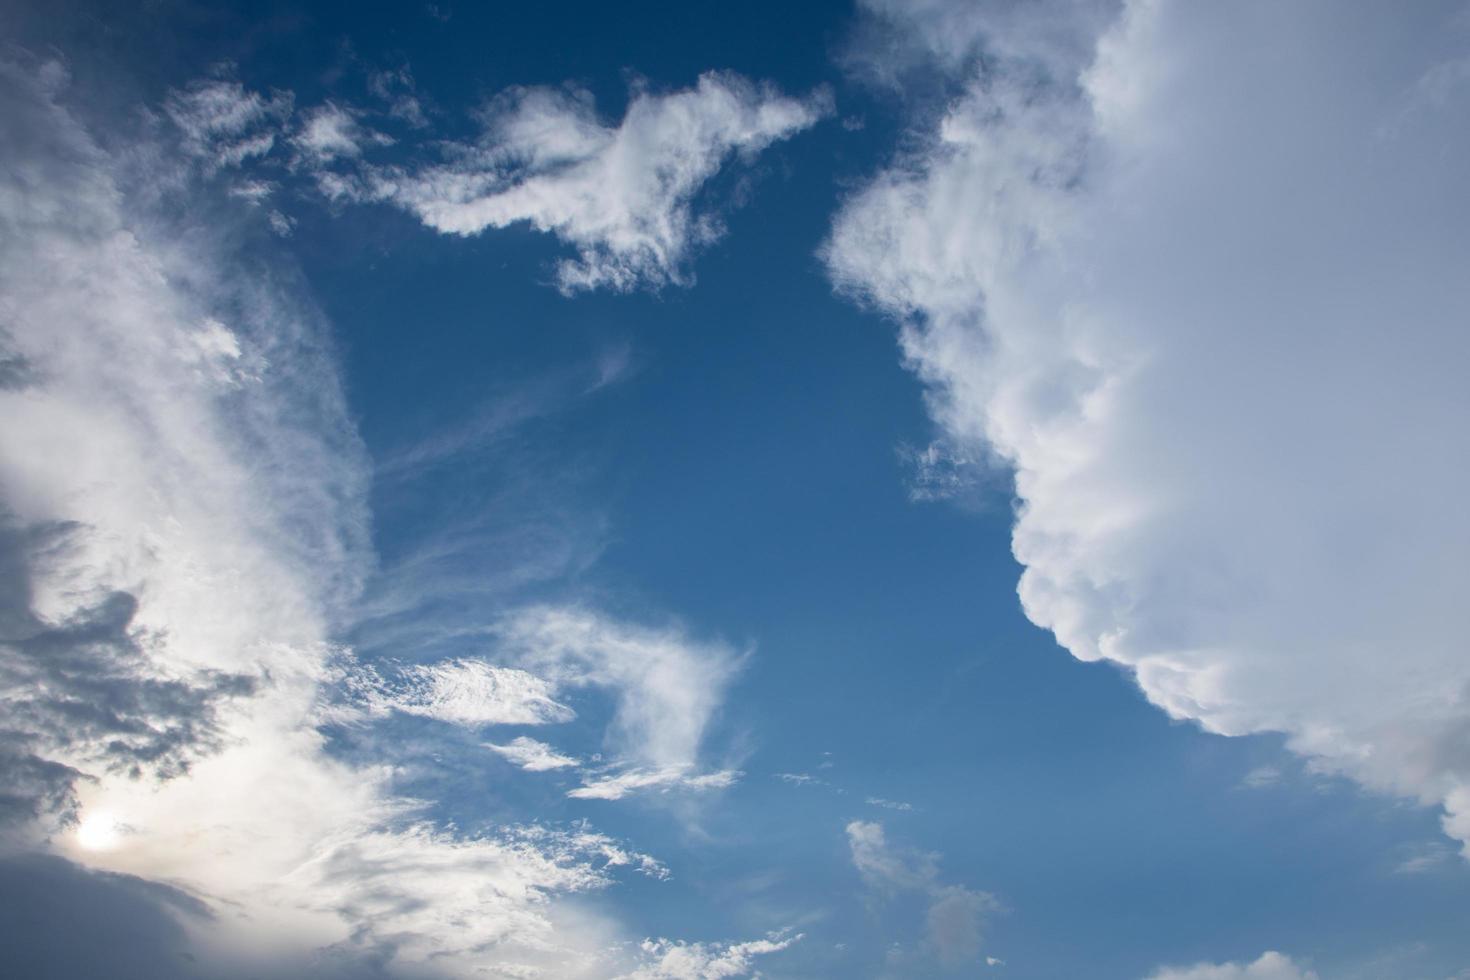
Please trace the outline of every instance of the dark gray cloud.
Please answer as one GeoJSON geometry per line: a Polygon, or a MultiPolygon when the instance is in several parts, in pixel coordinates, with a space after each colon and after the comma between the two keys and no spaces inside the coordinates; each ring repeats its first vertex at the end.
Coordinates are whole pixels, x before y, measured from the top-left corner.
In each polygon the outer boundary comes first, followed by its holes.
{"type": "Polygon", "coordinates": [[[95,977],[113,980],[169,980],[200,975],[189,951],[183,921],[208,919],[209,911],[200,901],[174,888],[128,875],[91,871],[60,858],[31,854],[0,859],[0,936],[0,975],[35,980],[73,980],[95,977]]]}
{"type": "Polygon", "coordinates": [[[187,772],[192,759],[217,747],[221,739],[215,711],[223,700],[252,693],[256,682],[248,676],[206,670],[189,681],[163,676],[148,654],[149,635],[132,627],[138,600],[127,592],[115,591],[102,595],[59,623],[43,620],[31,607],[32,566],[66,552],[69,541],[88,532],[82,526],[54,523],[22,528],[0,524],[0,700],[0,772],[4,772],[6,790],[0,794],[0,823],[44,817],[68,818],[72,785],[82,774],[52,758],[89,759],[104,770],[140,778],[146,775],[167,778],[187,772]]]}

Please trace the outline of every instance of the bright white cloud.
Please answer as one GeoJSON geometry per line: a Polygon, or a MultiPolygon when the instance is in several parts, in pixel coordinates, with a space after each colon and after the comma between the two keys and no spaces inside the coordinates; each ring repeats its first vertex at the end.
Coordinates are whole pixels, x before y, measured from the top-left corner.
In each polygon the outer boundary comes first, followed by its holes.
{"type": "MultiPolygon", "coordinates": [[[[1470,334],[1462,328],[1470,305],[1470,198],[1461,192],[1469,87],[1452,81],[1470,43],[1443,7],[1349,9],[1329,2],[1203,5],[1136,0],[1100,33],[1068,3],[1030,5],[1024,30],[966,4],[922,3],[918,36],[929,37],[933,12],[967,8],[973,46],[989,52],[926,142],[846,203],[825,254],[838,285],[901,318],[903,356],[929,387],[930,410],[954,445],[985,448],[1014,471],[1019,505],[1013,539],[1025,612],[1079,658],[1127,664],[1152,702],[1223,735],[1277,730],[1317,767],[1350,774],[1371,787],[1446,807],[1446,832],[1470,842],[1470,663],[1460,622],[1470,530],[1470,463],[1462,449],[1470,423],[1470,334]],[[1080,24],[1084,43],[1042,43],[1080,24]]],[[[942,50],[937,63],[963,73],[968,62],[942,50]]]]}
{"type": "Polygon", "coordinates": [[[776,932],[765,939],[726,945],[648,939],[641,944],[643,964],[617,980],[721,980],[725,978],[757,976],[754,961],[756,957],[783,951],[804,937],[800,934],[788,936],[776,932]]]}
{"type": "Polygon", "coordinates": [[[578,253],[558,266],[557,283],[564,292],[604,287],[620,290],[688,282],[687,261],[692,252],[720,235],[718,216],[696,204],[697,193],[733,156],[748,157],[811,126],[828,110],[825,97],[793,99],[729,73],[706,73],[692,89],[664,94],[635,91],[622,122],[606,126],[597,116],[591,94],[582,89],[513,89],[494,101],[485,114],[485,132],[476,144],[450,147],[444,164],[416,169],[367,168],[358,180],[341,180],[328,189],[330,194],[392,202],[412,212],[429,227],[448,234],[468,235],[521,222],[554,234],[578,253]]]}
{"type": "MultiPolygon", "coordinates": [[[[317,727],[321,685],[336,678],[329,636],[343,620],[371,563],[365,502],[368,472],[314,308],[270,276],[244,272],[228,242],[175,232],[146,202],[168,200],[171,212],[193,213],[185,174],[134,170],[102,149],[64,105],[65,73],[53,64],[32,70],[0,61],[0,293],[0,476],[4,508],[0,536],[0,731],[1,819],[9,836],[92,867],[170,883],[205,902],[215,917],[197,928],[201,973],[214,961],[368,956],[400,973],[481,974],[494,967],[559,976],[606,975],[600,951],[618,940],[608,923],[556,897],[603,887],[620,867],[662,876],[659,864],[584,829],[509,828],[469,836],[422,824],[419,804],[392,796],[387,768],[350,765],[331,756],[317,727]]],[[[412,670],[402,708],[474,724],[505,717],[564,718],[530,674],[464,662],[412,670]]],[[[232,92],[195,99],[200,133],[235,137],[265,110],[228,108],[232,92]]]]}
{"type": "Polygon", "coordinates": [[[1278,952],[1267,952],[1252,963],[1198,964],[1193,966],[1161,969],[1150,975],[1149,980],[1316,980],[1317,974],[1278,952]]]}
{"type": "Polygon", "coordinates": [[[360,671],[361,698],[365,708],[376,714],[396,711],[469,727],[497,725],[537,725],[563,723],[576,717],[575,711],[554,699],[556,687],[542,678],[520,669],[493,665],[480,660],[462,659],[424,665],[407,665],[400,667],[394,680],[385,682],[375,670],[360,671]]]}
{"type": "Polygon", "coordinates": [[[518,737],[507,744],[488,744],[485,746],[526,771],[537,772],[580,766],[580,761],[573,757],[562,754],[546,743],[522,736],[518,737]]]}
{"type": "Polygon", "coordinates": [[[618,800],[639,791],[654,790],[665,792],[672,790],[704,790],[729,788],[743,774],[735,770],[720,770],[702,773],[693,771],[688,767],[675,766],[661,769],[628,769],[609,776],[593,775],[582,786],[566,793],[570,798],[587,799],[618,800]]]}

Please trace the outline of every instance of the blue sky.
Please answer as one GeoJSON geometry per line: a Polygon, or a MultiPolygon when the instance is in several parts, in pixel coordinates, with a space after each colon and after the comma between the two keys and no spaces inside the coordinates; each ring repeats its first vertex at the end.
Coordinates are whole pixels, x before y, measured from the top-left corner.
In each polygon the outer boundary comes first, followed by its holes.
{"type": "Polygon", "coordinates": [[[0,202],[0,566],[8,582],[0,615],[1,971],[36,977],[1093,977],[1126,980],[1447,980],[1470,972],[1470,884],[1460,852],[1470,838],[1470,662],[1464,646],[1466,349],[1470,13],[1462,6],[1040,2],[866,1],[856,4],[630,5],[24,4],[2,16],[0,202]]]}

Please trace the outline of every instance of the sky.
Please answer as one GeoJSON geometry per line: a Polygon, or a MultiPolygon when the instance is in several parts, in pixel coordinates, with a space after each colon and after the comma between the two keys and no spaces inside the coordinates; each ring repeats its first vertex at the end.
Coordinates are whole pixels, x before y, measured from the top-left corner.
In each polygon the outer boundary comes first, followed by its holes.
{"type": "Polygon", "coordinates": [[[1127,980],[1452,980],[1470,975],[1470,650],[1466,646],[1470,497],[1470,6],[1312,0],[851,0],[797,4],[19,2],[0,12],[0,975],[42,978],[581,978],[645,980],[985,977],[1127,980]]]}

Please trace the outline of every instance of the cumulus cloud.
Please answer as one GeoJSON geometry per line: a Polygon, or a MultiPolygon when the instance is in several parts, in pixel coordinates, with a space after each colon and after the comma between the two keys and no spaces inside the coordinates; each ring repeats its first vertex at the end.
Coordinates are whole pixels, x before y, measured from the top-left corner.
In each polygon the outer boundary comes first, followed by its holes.
{"type": "Polygon", "coordinates": [[[508,744],[488,744],[485,746],[526,771],[536,772],[579,766],[581,761],[573,757],[562,754],[549,745],[531,738],[522,736],[514,739],[508,744]]]}
{"type": "Polygon", "coordinates": [[[1280,953],[1268,951],[1252,963],[1199,964],[1187,967],[1163,968],[1150,975],[1149,980],[1316,980],[1317,974],[1280,953]]]}
{"type": "MultiPolygon", "coordinates": [[[[585,828],[501,827],[470,834],[424,824],[420,803],[393,795],[388,768],[334,758],[318,728],[322,686],[338,678],[332,642],[372,566],[365,501],[369,467],[348,415],[320,316],[269,267],[253,265],[220,228],[168,221],[197,211],[187,175],[131,167],[129,160],[169,161],[145,146],[110,155],[67,108],[64,70],[0,62],[0,310],[0,486],[4,489],[0,540],[0,766],[5,780],[0,809],[13,841],[113,876],[93,882],[166,882],[192,905],[186,938],[203,974],[275,957],[293,959],[342,950],[396,971],[462,974],[505,968],[561,976],[608,972],[599,951],[617,939],[608,922],[555,898],[604,887],[621,868],[662,876],[661,865],[585,828]]],[[[481,723],[493,704],[496,718],[565,718],[528,672],[457,662],[408,671],[400,709],[481,723]]],[[[198,134],[235,138],[266,110],[229,108],[231,89],[193,100],[198,134]]]]}
{"type": "Polygon", "coordinates": [[[1349,774],[1373,788],[1445,806],[1445,831],[1470,841],[1470,663],[1458,624],[1470,530],[1470,468],[1460,447],[1470,422],[1470,392],[1459,375],[1470,354],[1463,322],[1470,305],[1470,208],[1456,163],[1470,150],[1462,116],[1470,88],[1448,83],[1468,44],[1448,4],[1353,13],[1328,2],[1201,7],[1161,0],[1110,5],[1032,4],[1017,29],[1012,12],[937,2],[920,4],[914,20],[885,4],[889,23],[912,31],[958,91],[934,130],[845,204],[824,254],[838,287],[898,317],[905,360],[927,385],[932,415],[953,444],[990,453],[1013,470],[1018,506],[1013,540],[1025,613],[1079,658],[1128,665],[1151,702],[1222,735],[1278,730],[1318,768],[1349,774]],[[973,57],[956,55],[933,24],[963,17],[973,57]]]}
{"type": "Polygon", "coordinates": [[[804,937],[800,934],[787,936],[781,933],[773,933],[764,939],[726,945],[648,939],[643,942],[641,948],[643,963],[631,972],[623,975],[617,980],[720,980],[726,978],[754,976],[754,961],[756,957],[783,951],[804,937]]]}
{"type": "Polygon", "coordinates": [[[693,89],[663,94],[637,90],[618,125],[606,125],[597,115],[591,94],[580,89],[523,88],[504,93],[486,109],[484,134],[473,144],[448,146],[444,164],[411,168],[367,168],[355,178],[338,180],[327,191],[334,196],[387,201],[411,211],[426,225],[445,234],[468,235],[521,222],[553,234],[577,252],[558,266],[556,283],[565,292],[605,287],[618,290],[687,283],[690,254],[720,236],[718,215],[697,203],[699,191],[733,156],[748,158],[812,125],[828,110],[825,96],[793,99],[729,73],[706,73],[693,89]]]}
{"type": "MultiPolygon", "coordinates": [[[[981,951],[985,918],[1001,908],[995,897],[987,893],[941,882],[936,855],[895,848],[888,841],[881,823],[852,820],[846,830],[852,861],[866,885],[881,896],[892,897],[905,892],[920,893],[927,902],[923,948],[943,969],[956,969],[975,962],[981,951]]],[[[895,949],[889,965],[901,972],[912,973],[923,969],[910,957],[895,949]]]]}

